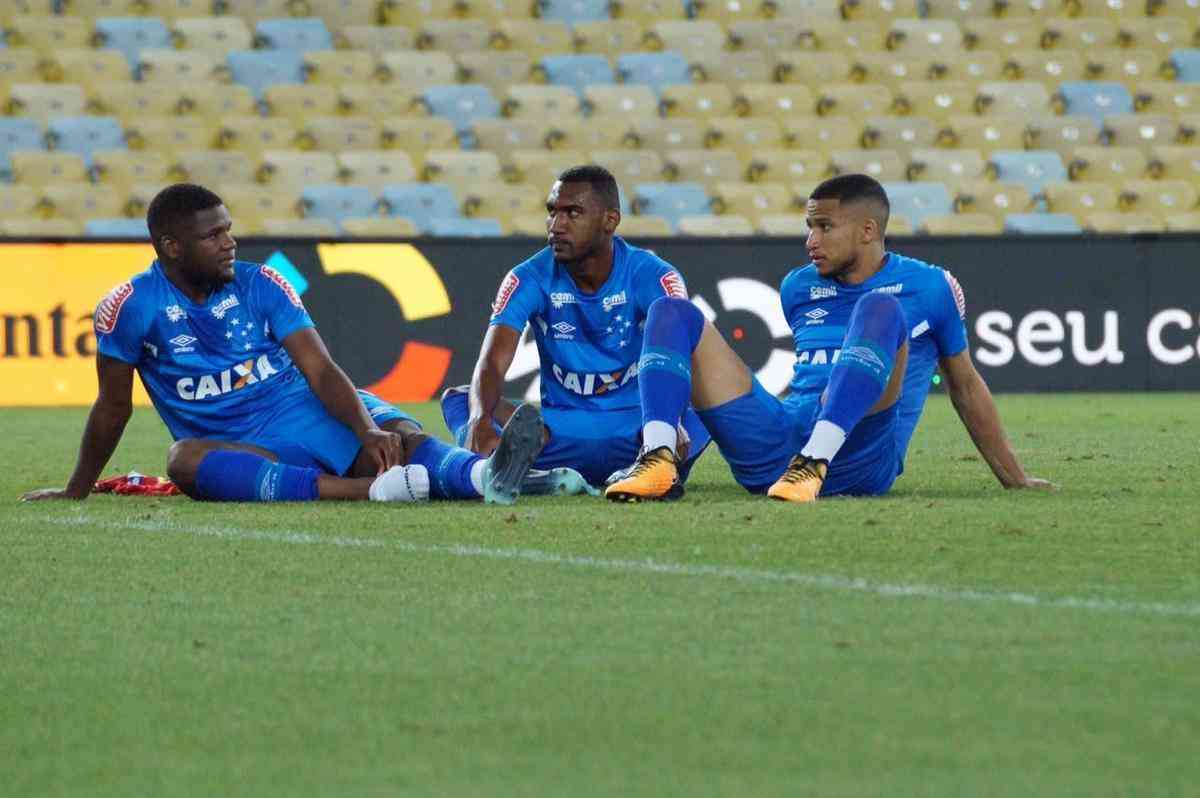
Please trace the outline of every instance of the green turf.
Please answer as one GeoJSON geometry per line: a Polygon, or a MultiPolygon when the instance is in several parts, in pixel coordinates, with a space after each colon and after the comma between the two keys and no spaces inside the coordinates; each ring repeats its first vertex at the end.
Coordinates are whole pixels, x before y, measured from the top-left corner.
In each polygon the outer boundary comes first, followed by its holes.
{"type": "MultiPolygon", "coordinates": [[[[1017,449],[1032,472],[1063,484],[1059,494],[1006,493],[996,486],[943,397],[932,398],[902,478],[888,499],[827,501],[803,509],[748,497],[735,486],[715,451],[704,456],[680,505],[615,506],[588,498],[524,500],[512,509],[477,505],[203,505],[184,499],[94,498],[83,504],[18,504],[21,490],[63,483],[73,461],[84,410],[2,410],[0,535],[0,795],[1021,795],[1194,795],[1200,774],[1200,498],[1197,395],[1002,396],[1000,406],[1017,449]]],[[[110,469],[162,473],[167,436],[149,410],[138,412],[110,469]]]]}

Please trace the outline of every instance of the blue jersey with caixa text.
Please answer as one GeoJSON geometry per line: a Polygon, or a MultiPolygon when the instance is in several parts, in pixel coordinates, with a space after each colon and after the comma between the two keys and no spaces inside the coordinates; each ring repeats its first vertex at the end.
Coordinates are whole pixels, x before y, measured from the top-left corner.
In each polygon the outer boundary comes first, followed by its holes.
{"type": "Polygon", "coordinates": [[[894,294],[903,308],[909,333],[908,361],[898,408],[897,445],[902,460],[920,417],[939,359],[958,354],[966,348],[965,301],[960,285],[948,271],[915,259],[888,252],[885,266],[861,285],[847,285],[820,277],[814,263],[792,270],[781,283],[781,298],[784,314],[792,330],[797,359],[791,384],[789,401],[813,402],[825,390],[833,363],[839,358],[850,315],[857,300],[866,293],[878,291],[894,294]]]}
{"type": "Polygon", "coordinates": [[[250,439],[268,431],[273,414],[310,392],[310,387],[281,344],[291,333],[314,325],[297,294],[281,274],[268,267],[241,261],[234,262],[234,279],[212,292],[204,304],[195,304],[168,280],[157,259],[148,269],[113,289],[99,304],[93,318],[99,353],[135,366],[151,400],[174,438],[250,439]]]}
{"type": "Polygon", "coordinates": [[[490,324],[507,326],[520,333],[530,323],[540,359],[542,405],[552,407],[608,410],[639,407],[637,374],[645,317],[650,303],[662,296],[688,298],[684,281],[676,269],[653,253],[630,245],[618,236],[613,238],[613,270],[596,294],[586,294],[579,289],[567,268],[557,262],[548,246],[514,268],[505,276],[494,303],[490,324]]]}

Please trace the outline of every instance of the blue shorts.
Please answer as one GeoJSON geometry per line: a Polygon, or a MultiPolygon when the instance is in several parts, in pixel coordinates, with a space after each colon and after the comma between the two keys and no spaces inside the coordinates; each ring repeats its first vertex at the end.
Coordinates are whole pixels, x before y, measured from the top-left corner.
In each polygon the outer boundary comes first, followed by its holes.
{"type": "MultiPolygon", "coordinates": [[[[260,433],[243,441],[268,450],[277,455],[280,462],[290,465],[320,469],[326,473],[342,476],[351,468],[361,447],[361,443],[351,429],[330,414],[315,394],[307,392],[301,401],[289,403],[260,428],[260,433]]],[[[368,392],[360,389],[358,394],[374,420],[380,425],[393,420],[406,420],[420,426],[413,418],[368,392]]]]}
{"type": "MultiPolygon", "coordinates": [[[[593,410],[542,407],[543,422],[550,431],[549,440],[532,467],[540,469],[569,467],[578,471],[590,484],[599,485],[614,471],[628,467],[636,460],[641,446],[641,408],[598,411],[593,410]]],[[[469,415],[468,395],[454,390],[442,402],[443,419],[458,445],[464,445],[469,415]]],[[[694,411],[688,407],[683,419],[683,425],[691,440],[689,457],[680,470],[680,479],[685,481],[691,468],[712,439],[694,411]]]]}
{"type": "MultiPolygon", "coordinates": [[[[728,463],[736,481],[752,493],[763,493],[783,474],[791,458],[800,452],[811,434],[819,408],[819,400],[783,401],[768,393],[755,378],[750,393],[721,405],[698,413],[728,463]]],[[[889,490],[902,469],[896,438],[898,403],[887,410],[865,418],[854,428],[831,465],[820,495],[881,495],[889,490]]]]}

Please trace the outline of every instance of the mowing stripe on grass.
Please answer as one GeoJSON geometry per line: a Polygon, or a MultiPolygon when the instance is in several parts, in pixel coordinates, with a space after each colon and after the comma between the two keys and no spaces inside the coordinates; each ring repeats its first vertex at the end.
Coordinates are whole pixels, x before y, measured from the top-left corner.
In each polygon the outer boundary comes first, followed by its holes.
{"type": "Polygon", "coordinates": [[[172,521],[118,521],[80,515],[40,519],[46,523],[58,526],[121,529],[157,534],[176,534],[241,541],[270,542],[297,545],[321,545],[348,548],[391,549],[408,553],[499,560],[513,560],[594,570],[736,580],[757,583],[781,583],[828,590],[856,592],[891,598],[921,598],[955,602],[1001,603],[1036,607],[1076,609],[1127,614],[1151,614],[1181,616],[1200,616],[1200,603],[1134,602],[1092,597],[1044,596],[1014,591],[995,591],[938,587],[933,585],[876,582],[843,576],[767,570],[715,564],[695,564],[640,560],[600,558],[524,548],[498,548],[469,544],[420,544],[400,540],[323,535],[300,531],[272,531],[226,526],[180,524],[172,521]]]}

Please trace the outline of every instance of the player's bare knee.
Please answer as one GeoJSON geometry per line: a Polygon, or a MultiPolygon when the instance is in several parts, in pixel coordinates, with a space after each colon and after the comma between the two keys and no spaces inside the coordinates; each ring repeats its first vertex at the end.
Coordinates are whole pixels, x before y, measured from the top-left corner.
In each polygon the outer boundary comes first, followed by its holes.
{"type": "Polygon", "coordinates": [[[202,441],[195,439],[182,439],[173,443],[168,450],[167,463],[167,476],[190,496],[190,487],[194,482],[200,461],[209,449],[202,441]]]}

